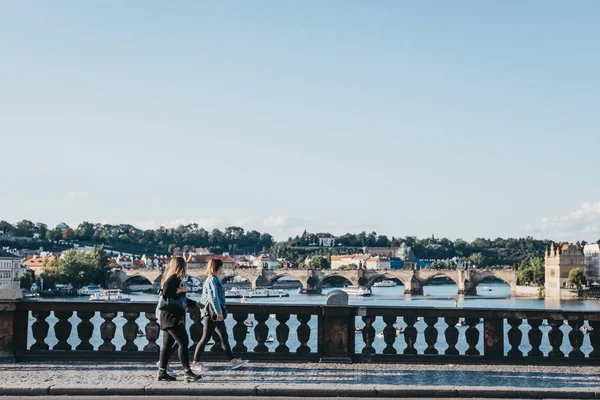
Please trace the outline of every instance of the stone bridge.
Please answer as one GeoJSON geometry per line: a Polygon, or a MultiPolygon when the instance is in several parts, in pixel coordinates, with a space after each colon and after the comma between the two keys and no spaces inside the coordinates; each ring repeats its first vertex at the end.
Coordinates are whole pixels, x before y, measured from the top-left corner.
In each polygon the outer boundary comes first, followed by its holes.
{"type": "MultiPolygon", "coordinates": [[[[337,270],[320,270],[286,269],[265,270],[258,268],[225,268],[221,280],[225,281],[235,276],[245,278],[251,283],[253,288],[269,286],[282,277],[289,277],[296,278],[301,284],[304,292],[309,293],[319,292],[326,281],[332,277],[340,277],[350,281],[352,285],[370,287],[381,278],[392,279],[404,284],[405,294],[422,294],[424,286],[432,279],[444,277],[453,281],[458,286],[458,294],[476,294],[478,284],[487,279],[496,279],[504,282],[510,286],[511,293],[515,293],[517,284],[517,271],[512,269],[486,270],[354,270],[347,271],[337,270]]],[[[144,278],[154,285],[158,282],[163,271],[157,270],[115,270],[109,280],[109,287],[122,289],[140,278],[144,278]]],[[[202,269],[188,269],[188,275],[195,277],[202,281],[207,277],[202,269]]]]}

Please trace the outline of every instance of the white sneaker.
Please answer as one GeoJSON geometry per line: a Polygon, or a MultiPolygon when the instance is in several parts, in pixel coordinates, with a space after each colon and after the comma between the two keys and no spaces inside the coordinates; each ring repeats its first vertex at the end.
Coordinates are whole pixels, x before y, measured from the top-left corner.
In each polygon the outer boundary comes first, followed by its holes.
{"type": "Polygon", "coordinates": [[[246,360],[236,359],[235,365],[234,363],[231,367],[232,371],[233,370],[237,369],[247,364],[250,361],[246,360]]]}
{"type": "MultiPolygon", "coordinates": [[[[167,374],[172,375],[174,374],[174,372],[168,365],[166,370],[167,372],[167,374]]],[[[157,363],[156,361],[156,365],[159,369],[160,367],[160,361],[158,361],[157,363]]]]}
{"type": "Polygon", "coordinates": [[[207,368],[201,363],[192,363],[190,367],[193,373],[202,373],[207,371],[207,368]]]}

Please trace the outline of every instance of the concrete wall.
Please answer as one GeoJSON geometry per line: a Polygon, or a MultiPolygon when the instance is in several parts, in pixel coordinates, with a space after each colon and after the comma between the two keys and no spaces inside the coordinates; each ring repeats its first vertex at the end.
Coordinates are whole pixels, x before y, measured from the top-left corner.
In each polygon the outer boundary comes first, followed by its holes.
{"type": "Polygon", "coordinates": [[[521,297],[538,297],[538,294],[539,288],[535,286],[516,286],[516,290],[515,295],[521,297]]]}

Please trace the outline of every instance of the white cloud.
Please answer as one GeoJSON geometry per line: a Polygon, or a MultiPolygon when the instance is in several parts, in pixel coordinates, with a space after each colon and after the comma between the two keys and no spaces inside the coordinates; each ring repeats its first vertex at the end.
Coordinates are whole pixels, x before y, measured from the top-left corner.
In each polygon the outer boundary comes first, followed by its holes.
{"type": "Polygon", "coordinates": [[[72,191],[67,194],[67,198],[71,200],[80,198],[84,198],[87,197],[87,193],[85,192],[78,192],[72,191]]]}
{"type": "Polygon", "coordinates": [[[589,242],[591,241],[596,242],[600,237],[600,201],[598,202],[584,202],[580,208],[563,216],[545,217],[542,219],[541,224],[538,228],[533,228],[529,226],[524,229],[533,234],[542,236],[549,239],[564,241],[572,241],[572,242],[585,240],[589,242]]]}

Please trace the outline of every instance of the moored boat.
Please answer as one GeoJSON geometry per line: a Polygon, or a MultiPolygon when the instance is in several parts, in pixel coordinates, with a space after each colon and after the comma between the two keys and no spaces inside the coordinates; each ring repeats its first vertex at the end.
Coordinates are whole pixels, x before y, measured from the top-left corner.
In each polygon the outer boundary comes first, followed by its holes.
{"type": "Polygon", "coordinates": [[[131,297],[122,293],[122,291],[118,289],[110,289],[106,290],[102,290],[98,293],[92,294],[89,299],[91,301],[102,301],[109,302],[116,301],[114,302],[125,301],[130,301],[131,297]]]}
{"type": "Polygon", "coordinates": [[[382,281],[374,283],[373,286],[376,287],[393,287],[397,286],[397,283],[395,281],[391,280],[382,280],[382,281]]]}
{"type": "Polygon", "coordinates": [[[346,292],[348,295],[357,296],[367,296],[371,295],[371,291],[369,288],[356,286],[348,286],[341,289],[346,292]]]}
{"type": "Polygon", "coordinates": [[[278,297],[280,298],[285,297],[289,297],[289,293],[284,290],[278,289],[272,289],[268,288],[264,289],[246,289],[234,287],[228,290],[227,290],[225,294],[226,298],[259,298],[278,297]]]}

